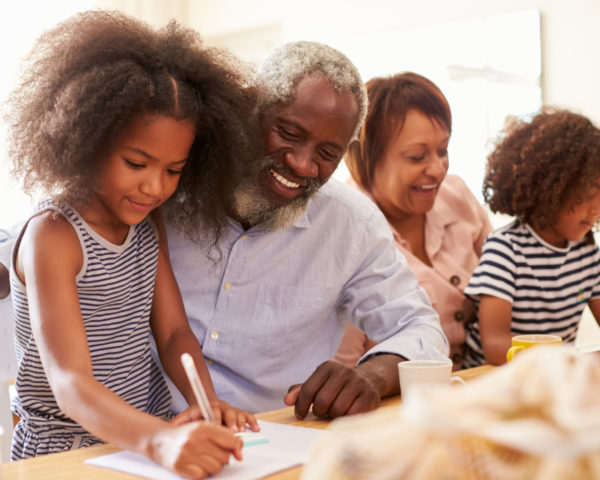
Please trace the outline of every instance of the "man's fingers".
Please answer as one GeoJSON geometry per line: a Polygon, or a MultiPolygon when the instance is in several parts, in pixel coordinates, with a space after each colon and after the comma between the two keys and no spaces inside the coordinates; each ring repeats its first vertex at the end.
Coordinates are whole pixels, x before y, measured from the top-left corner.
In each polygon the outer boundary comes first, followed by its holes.
{"type": "Polygon", "coordinates": [[[290,387],[287,394],[285,395],[284,399],[284,403],[289,406],[295,405],[301,386],[302,385],[298,384],[290,387]]]}
{"type": "Polygon", "coordinates": [[[330,381],[332,371],[334,371],[337,365],[342,365],[335,362],[328,361],[320,365],[313,373],[302,385],[298,393],[298,396],[295,403],[295,416],[300,419],[305,418],[309,411],[311,406],[320,390],[330,381]]]}
{"type": "Polygon", "coordinates": [[[302,386],[302,384],[295,384],[291,386],[290,386],[288,390],[288,394],[292,392],[293,391],[299,390],[302,386]]]}
{"type": "Polygon", "coordinates": [[[329,376],[328,380],[315,395],[313,402],[313,413],[318,417],[332,416],[332,412],[336,412],[336,416],[342,416],[352,404],[358,393],[352,386],[352,377],[356,374],[350,369],[345,369],[329,376]]]}

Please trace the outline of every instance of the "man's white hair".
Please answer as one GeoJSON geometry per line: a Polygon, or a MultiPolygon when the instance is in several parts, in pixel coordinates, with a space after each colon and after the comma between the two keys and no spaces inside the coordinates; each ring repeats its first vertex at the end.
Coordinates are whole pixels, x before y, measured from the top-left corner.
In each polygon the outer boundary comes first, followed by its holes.
{"type": "Polygon", "coordinates": [[[260,92],[257,109],[261,116],[266,111],[275,104],[287,104],[292,101],[296,86],[303,78],[313,75],[321,75],[329,81],[336,92],[350,92],[356,100],[358,107],[358,118],[349,143],[358,138],[360,130],[367,112],[368,98],[364,83],[356,67],[345,55],[330,46],[315,42],[299,41],[286,44],[274,50],[264,61],[259,69],[257,82],[260,88],[260,92]]]}

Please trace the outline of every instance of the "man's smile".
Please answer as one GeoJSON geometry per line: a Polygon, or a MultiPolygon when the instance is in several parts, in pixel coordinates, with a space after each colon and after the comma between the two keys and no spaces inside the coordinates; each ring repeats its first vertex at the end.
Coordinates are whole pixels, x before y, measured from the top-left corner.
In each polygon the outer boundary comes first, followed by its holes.
{"type": "Polygon", "coordinates": [[[271,168],[270,172],[275,179],[280,183],[289,188],[298,189],[301,185],[286,178],[271,168]]]}

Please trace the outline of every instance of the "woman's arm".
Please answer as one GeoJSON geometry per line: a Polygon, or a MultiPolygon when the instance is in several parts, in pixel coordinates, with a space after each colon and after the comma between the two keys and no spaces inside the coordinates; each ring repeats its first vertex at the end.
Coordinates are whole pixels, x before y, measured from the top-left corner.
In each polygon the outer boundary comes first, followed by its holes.
{"type": "Polygon", "coordinates": [[[478,316],[481,340],[484,354],[489,364],[498,365],[506,363],[506,354],[511,345],[512,303],[506,300],[500,298],[482,294],[480,302],[478,316]]]}
{"type": "Polygon", "coordinates": [[[187,476],[198,476],[200,472],[216,472],[226,463],[231,452],[239,457],[241,443],[222,427],[200,423],[177,427],[134,408],[94,378],[85,328],[81,314],[75,277],[82,267],[83,258],[77,234],[66,220],[54,212],[46,212],[31,220],[20,245],[17,260],[17,274],[26,283],[32,332],[52,391],[61,410],[90,433],[117,446],[144,454],[170,469],[187,476]]]}

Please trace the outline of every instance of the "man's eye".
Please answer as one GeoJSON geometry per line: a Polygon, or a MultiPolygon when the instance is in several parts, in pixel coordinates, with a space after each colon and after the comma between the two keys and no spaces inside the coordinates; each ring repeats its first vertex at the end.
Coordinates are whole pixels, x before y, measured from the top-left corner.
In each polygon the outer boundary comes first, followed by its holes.
{"type": "Polygon", "coordinates": [[[182,170],[180,170],[168,169],[167,171],[169,175],[175,176],[180,175],[182,174],[182,170]]]}
{"type": "Polygon", "coordinates": [[[280,134],[284,139],[288,139],[293,140],[298,138],[298,135],[297,135],[288,129],[280,125],[279,130],[280,134]]]}
{"type": "Polygon", "coordinates": [[[337,160],[337,155],[325,149],[321,149],[320,151],[323,158],[327,160],[337,160]]]}
{"type": "Polygon", "coordinates": [[[425,158],[424,155],[412,155],[407,157],[409,158],[409,159],[415,162],[419,162],[423,160],[425,158]]]}

